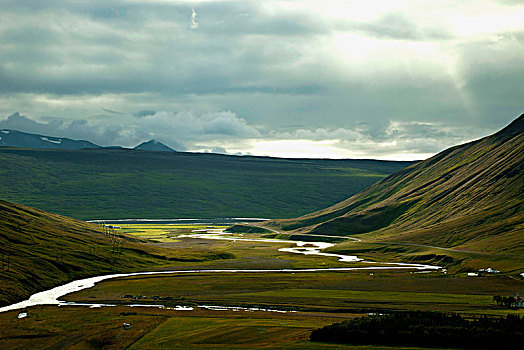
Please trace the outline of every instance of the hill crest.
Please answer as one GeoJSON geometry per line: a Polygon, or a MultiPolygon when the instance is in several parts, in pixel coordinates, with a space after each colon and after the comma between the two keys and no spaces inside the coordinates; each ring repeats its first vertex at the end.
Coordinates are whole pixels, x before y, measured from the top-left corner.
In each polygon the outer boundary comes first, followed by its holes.
{"type": "Polygon", "coordinates": [[[152,139],[152,140],[147,141],[140,144],[133,148],[133,149],[137,150],[152,151],[161,151],[176,152],[175,150],[160,142],[156,140],[152,139]]]}
{"type": "Polygon", "coordinates": [[[358,234],[369,240],[383,240],[433,245],[444,247],[495,252],[500,251],[524,253],[524,243],[518,236],[524,234],[524,114],[495,134],[476,141],[450,148],[432,157],[389,176],[357,194],[333,206],[295,219],[273,221],[271,225],[289,231],[346,236],[358,234]]]}

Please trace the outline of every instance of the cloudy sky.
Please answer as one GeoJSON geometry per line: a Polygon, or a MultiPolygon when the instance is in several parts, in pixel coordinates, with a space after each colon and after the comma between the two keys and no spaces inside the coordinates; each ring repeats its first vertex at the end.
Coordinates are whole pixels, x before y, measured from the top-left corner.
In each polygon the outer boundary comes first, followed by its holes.
{"type": "Polygon", "coordinates": [[[264,0],[221,1],[121,0],[93,1],[33,0],[1,0],[0,5],[0,127],[65,137],[88,139],[98,144],[131,146],[153,138],[179,150],[221,152],[292,157],[422,159],[452,145],[480,137],[496,131],[524,112],[524,2],[517,0],[364,0],[264,0]]]}

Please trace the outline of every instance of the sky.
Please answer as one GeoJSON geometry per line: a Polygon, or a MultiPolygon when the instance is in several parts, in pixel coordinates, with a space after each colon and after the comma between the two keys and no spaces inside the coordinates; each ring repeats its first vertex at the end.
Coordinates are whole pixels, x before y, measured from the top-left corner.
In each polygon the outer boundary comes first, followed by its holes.
{"type": "Polygon", "coordinates": [[[86,139],[103,146],[116,145],[131,147],[153,138],[177,150],[290,157],[337,158],[366,158],[404,160],[424,159],[448,147],[487,135],[500,129],[524,112],[524,1],[500,0],[331,0],[197,1],[143,0],[70,1],[56,0],[1,0],[0,5],[0,127],[53,136],[86,139]]]}

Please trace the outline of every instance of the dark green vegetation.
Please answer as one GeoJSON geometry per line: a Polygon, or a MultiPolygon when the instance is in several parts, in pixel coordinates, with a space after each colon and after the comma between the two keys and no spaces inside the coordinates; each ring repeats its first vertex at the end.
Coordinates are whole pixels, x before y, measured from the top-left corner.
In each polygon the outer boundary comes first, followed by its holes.
{"type": "Polygon", "coordinates": [[[358,234],[368,246],[359,246],[352,243],[343,243],[336,249],[350,252],[355,249],[374,251],[378,248],[384,253],[389,248],[395,254],[413,254],[412,258],[432,262],[445,260],[458,264],[467,258],[470,262],[478,258],[480,266],[489,262],[505,265],[504,261],[512,261],[513,270],[524,268],[524,242],[522,238],[524,234],[524,114],[503,130],[486,138],[448,149],[431,158],[391,175],[358,194],[329,208],[293,219],[270,222],[271,227],[291,231],[344,236],[358,234]],[[421,246],[435,246],[453,249],[447,250],[421,246]],[[370,247],[369,243],[378,243],[370,247]]]}
{"type": "Polygon", "coordinates": [[[0,306],[24,299],[35,293],[75,279],[115,272],[128,272],[175,264],[179,262],[194,262],[234,257],[230,254],[187,248],[183,250],[165,249],[139,243],[138,240],[121,236],[104,234],[98,226],[73,219],[48,213],[43,211],[3,201],[0,201],[0,306]]]}
{"type": "Polygon", "coordinates": [[[366,160],[298,160],[173,152],[153,152],[119,149],[59,150],[40,150],[0,148],[0,194],[3,199],[41,208],[51,212],[83,219],[129,218],[278,217],[291,217],[327,206],[363,189],[390,174],[413,163],[407,162],[393,162],[366,160]]]}
{"type": "Polygon", "coordinates": [[[483,317],[471,320],[466,319],[457,314],[448,314],[432,312],[396,312],[384,315],[376,315],[366,316],[323,327],[312,332],[310,339],[314,341],[354,344],[370,344],[416,346],[422,346],[487,349],[520,349],[524,341],[524,319],[518,316],[509,315],[505,318],[483,317]]]}

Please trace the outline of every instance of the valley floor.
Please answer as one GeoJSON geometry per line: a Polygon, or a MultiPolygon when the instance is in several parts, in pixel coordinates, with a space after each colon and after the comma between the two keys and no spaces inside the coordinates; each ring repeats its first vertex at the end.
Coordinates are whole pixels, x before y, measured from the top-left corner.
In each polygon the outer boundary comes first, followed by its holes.
{"type": "MultiPolygon", "coordinates": [[[[76,306],[40,306],[0,313],[0,348],[80,348],[143,349],[172,348],[183,349],[206,348],[255,348],[308,349],[319,348],[319,343],[313,344],[307,341],[310,331],[332,323],[370,313],[382,313],[394,310],[427,310],[459,313],[475,317],[482,315],[502,316],[510,313],[524,315],[524,310],[508,309],[495,305],[492,300],[493,295],[514,296],[515,292],[524,290],[524,280],[503,274],[471,278],[462,272],[444,274],[440,271],[394,270],[340,271],[269,273],[192,273],[164,275],[132,276],[104,281],[91,288],[67,295],[64,300],[77,302],[115,304],[113,307],[91,308],[76,306]],[[203,308],[202,305],[273,309],[291,311],[287,313],[203,308]],[[131,304],[163,304],[165,308],[128,307],[131,304]],[[168,308],[178,306],[193,307],[192,311],[179,311],[168,308]],[[20,311],[27,312],[27,317],[18,319],[20,311]],[[124,323],[130,323],[130,329],[123,329],[124,323]]],[[[173,266],[160,266],[161,270],[178,269],[294,269],[356,266],[357,262],[340,262],[336,258],[293,254],[277,250],[291,244],[254,241],[230,241],[177,237],[202,227],[151,226],[147,225],[128,227],[122,225],[122,232],[149,239],[150,244],[182,250],[187,247],[230,254],[234,259],[184,263],[173,266]]],[[[322,349],[391,349],[386,347],[321,344],[322,349]]],[[[256,233],[248,237],[260,237],[256,233]]]]}

